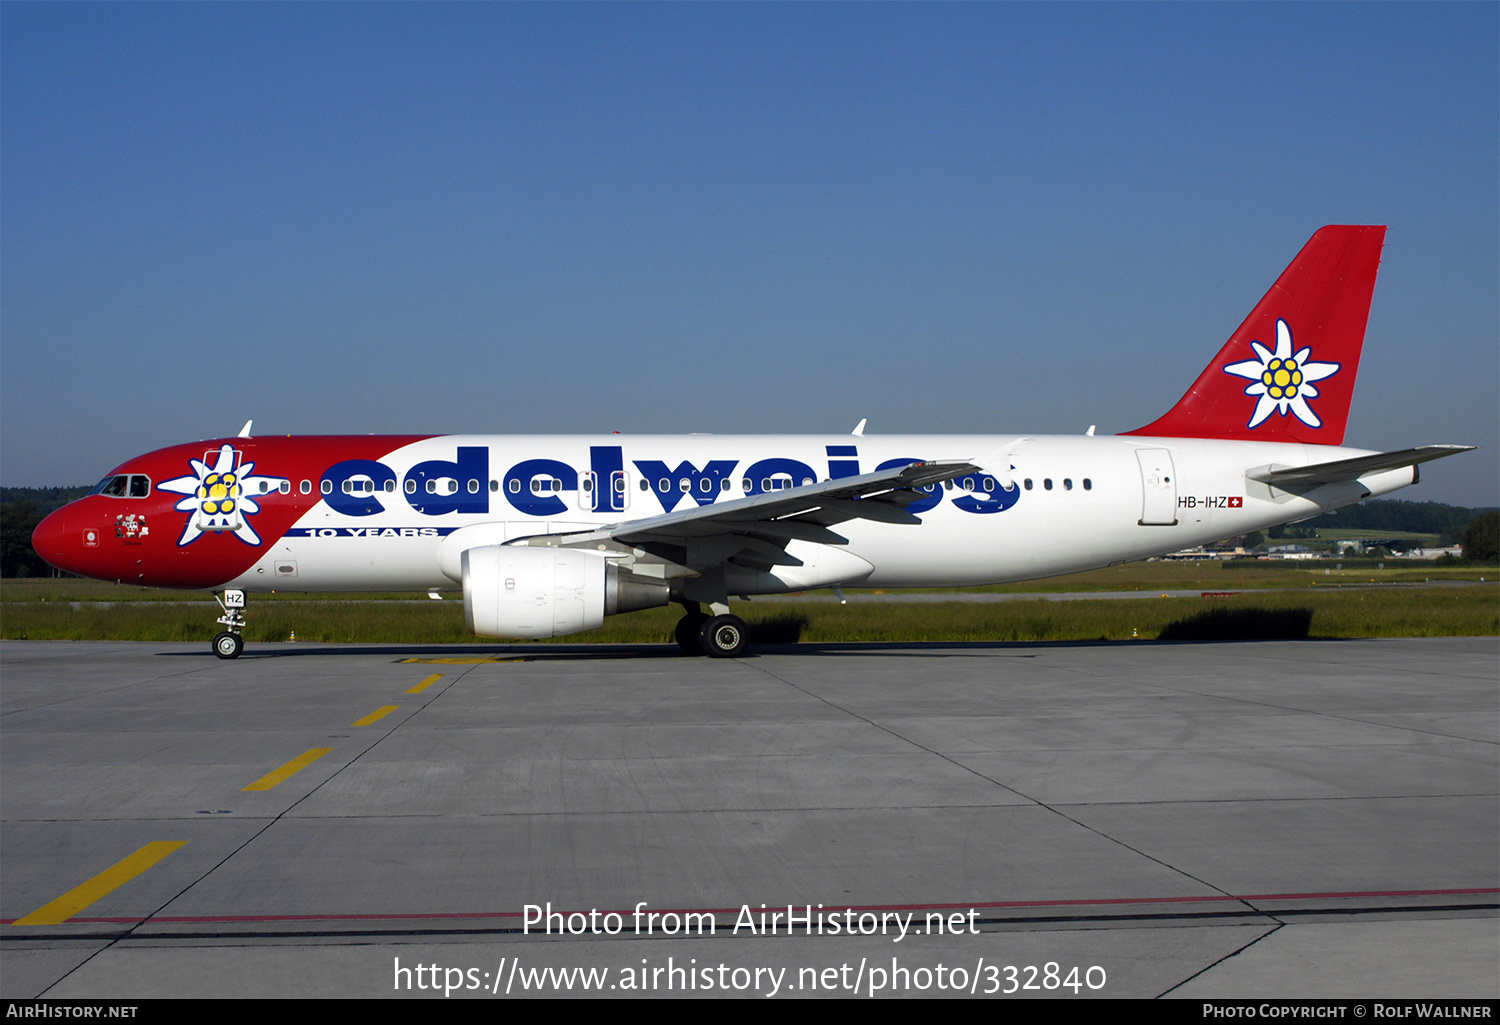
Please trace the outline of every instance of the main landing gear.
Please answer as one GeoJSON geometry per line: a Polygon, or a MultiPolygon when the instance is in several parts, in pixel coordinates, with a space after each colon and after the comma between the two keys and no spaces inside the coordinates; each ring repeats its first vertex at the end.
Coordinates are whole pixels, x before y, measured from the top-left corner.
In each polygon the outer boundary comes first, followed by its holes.
{"type": "Polygon", "coordinates": [[[705,614],[694,605],[689,605],[686,614],[675,627],[675,638],[678,645],[685,653],[695,655],[705,654],[717,658],[738,658],[746,653],[749,639],[748,628],[742,618],[726,613],[711,615],[705,614]]]}
{"type": "Polygon", "coordinates": [[[217,634],[212,643],[214,654],[221,659],[235,659],[243,652],[244,643],[241,633],[246,623],[243,611],[246,603],[245,591],[232,589],[226,589],[221,597],[215,596],[225,614],[218,619],[218,623],[224,625],[226,629],[217,634]]]}

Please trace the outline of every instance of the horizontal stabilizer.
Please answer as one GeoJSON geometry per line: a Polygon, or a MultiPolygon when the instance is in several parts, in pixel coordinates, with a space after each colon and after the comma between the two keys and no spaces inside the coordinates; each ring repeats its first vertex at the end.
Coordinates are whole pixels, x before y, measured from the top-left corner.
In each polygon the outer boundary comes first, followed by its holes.
{"type": "Polygon", "coordinates": [[[1342,481],[1352,481],[1371,473],[1406,467],[1471,450],[1474,446],[1434,445],[1297,467],[1278,468],[1273,465],[1247,471],[1246,478],[1270,485],[1281,487],[1306,487],[1342,481]]]}

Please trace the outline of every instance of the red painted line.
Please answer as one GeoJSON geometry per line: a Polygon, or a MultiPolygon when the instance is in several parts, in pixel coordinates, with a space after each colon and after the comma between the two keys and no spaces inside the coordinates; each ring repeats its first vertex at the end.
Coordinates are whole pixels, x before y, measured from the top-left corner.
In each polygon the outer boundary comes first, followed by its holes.
{"type": "MultiPolygon", "coordinates": [[[[1409,897],[1499,895],[1500,887],[1414,890],[1385,890],[1235,895],[1214,894],[1148,898],[1111,898],[997,902],[878,905],[822,905],[825,911],[832,909],[860,912],[925,911],[1074,907],[1277,901],[1299,900],[1305,901],[1409,897]]],[[[440,921],[521,918],[524,913],[519,911],[491,912],[372,914],[234,915],[204,916],[153,916],[148,919],[151,924],[188,924],[333,921],[440,921]]],[[[642,913],[686,915],[692,914],[737,915],[742,908],[663,909],[647,905],[642,913]]],[[[88,918],[74,917],[67,924],[128,924],[148,921],[141,918],[88,918]]],[[[627,917],[633,915],[634,909],[596,912],[600,916],[611,914],[627,917]]],[[[557,911],[556,915],[589,914],[587,910],[557,911]]],[[[766,905],[765,910],[771,911],[788,905],[766,905]]],[[[0,924],[12,925],[15,919],[0,919],[0,924]]],[[[806,902],[791,904],[793,908],[804,907],[806,902]]]]}

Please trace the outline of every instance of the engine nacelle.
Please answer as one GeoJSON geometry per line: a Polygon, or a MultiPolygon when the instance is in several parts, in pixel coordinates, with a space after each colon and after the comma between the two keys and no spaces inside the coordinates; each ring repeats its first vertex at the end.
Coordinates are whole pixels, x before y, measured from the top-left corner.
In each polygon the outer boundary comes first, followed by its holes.
{"type": "Polygon", "coordinates": [[[542,639],[598,628],[606,615],[667,604],[670,592],[666,583],[622,579],[618,568],[601,557],[572,549],[495,545],[468,549],[460,555],[466,620],[469,630],[482,637],[542,639]]]}

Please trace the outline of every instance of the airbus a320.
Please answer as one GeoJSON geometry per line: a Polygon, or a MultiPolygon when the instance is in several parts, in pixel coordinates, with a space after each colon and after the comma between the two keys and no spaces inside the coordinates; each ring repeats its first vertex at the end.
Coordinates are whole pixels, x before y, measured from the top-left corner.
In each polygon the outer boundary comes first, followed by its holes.
{"type": "Polygon", "coordinates": [[[239,436],[177,445],[131,459],[109,472],[91,494],[49,515],[32,535],[35,550],[56,568],[85,576],[152,586],[214,590],[225,610],[212,650],[223,659],[242,652],[246,591],[429,591],[461,585],[468,628],[484,638],[549,638],[598,627],[606,616],[675,602],[685,607],[675,637],[685,651],[733,658],[747,651],[748,627],[730,611],[729,599],[826,587],[954,587],[1045,577],[1156,555],[1306,518],[1417,483],[1419,463],[1467,450],[1443,444],[1384,453],[1342,446],[1385,233],[1380,226],[1327,226],[1313,236],[1175,406],[1153,423],[1117,436],[1078,435],[834,436],[250,436],[249,423],[239,436]]]}

